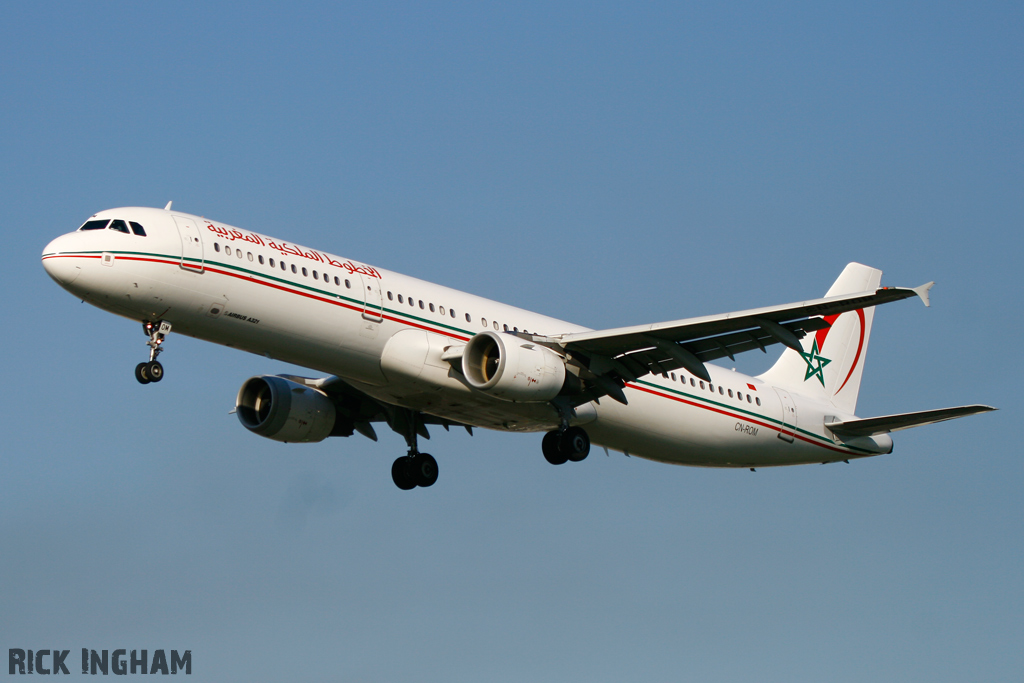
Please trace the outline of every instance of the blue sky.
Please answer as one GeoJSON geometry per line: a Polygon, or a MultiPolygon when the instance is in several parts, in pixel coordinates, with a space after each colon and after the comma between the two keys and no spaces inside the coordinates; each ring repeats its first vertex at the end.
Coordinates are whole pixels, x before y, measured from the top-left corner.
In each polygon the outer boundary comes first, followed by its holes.
{"type": "MultiPolygon", "coordinates": [[[[3,291],[0,518],[0,649],[53,647],[76,648],[191,648],[195,680],[586,680],[1016,680],[1024,666],[1023,467],[1018,435],[1022,329],[1019,286],[1024,200],[1024,11],[1015,3],[819,3],[645,4],[175,4],[5,5],[0,10],[0,190],[10,251],[0,272],[3,291]],[[250,375],[290,370],[273,361],[171,335],[161,385],[140,387],[131,372],[146,353],[139,326],[79,303],[49,280],[38,261],[43,245],[100,209],[129,205],[162,206],[171,199],[176,207],[598,328],[664,320],[817,297],[852,259],[884,269],[883,284],[914,286],[935,279],[930,310],[915,302],[892,304],[877,314],[857,412],[867,416],[980,402],[1001,412],[896,434],[894,454],[843,465],[740,471],[677,468],[599,452],[579,466],[555,468],[542,461],[539,435],[436,433],[428,444],[442,471],[436,487],[403,494],[390,483],[389,464],[404,448],[396,434],[285,446],[248,434],[229,413],[238,387],[250,375]]],[[[759,373],[773,358],[737,358],[738,369],[759,373]]]]}

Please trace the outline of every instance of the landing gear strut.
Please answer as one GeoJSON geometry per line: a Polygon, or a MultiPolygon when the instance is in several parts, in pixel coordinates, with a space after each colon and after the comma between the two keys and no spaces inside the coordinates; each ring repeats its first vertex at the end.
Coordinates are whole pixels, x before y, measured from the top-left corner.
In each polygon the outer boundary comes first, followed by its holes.
{"type": "Polygon", "coordinates": [[[143,331],[150,338],[146,345],[150,348],[150,361],[138,364],[135,369],[135,378],[142,384],[147,384],[153,382],[159,382],[163,377],[164,373],[162,365],[156,360],[158,355],[162,352],[161,346],[166,336],[171,330],[171,324],[164,321],[153,322],[143,321],[143,331]]]}
{"type": "Polygon", "coordinates": [[[426,453],[420,453],[418,449],[418,436],[421,426],[425,437],[429,437],[418,413],[408,410],[401,410],[395,414],[392,427],[396,431],[400,431],[406,439],[409,450],[408,454],[395,460],[392,467],[392,477],[395,484],[400,490],[410,490],[417,487],[430,487],[437,481],[439,470],[436,460],[430,455],[426,453]]]}
{"type": "Polygon", "coordinates": [[[542,450],[545,458],[550,464],[557,465],[563,464],[569,461],[578,462],[583,460],[588,456],[590,448],[590,440],[585,430],[577,426],[549,432],[544,436],[542,443],[542,450]]]}

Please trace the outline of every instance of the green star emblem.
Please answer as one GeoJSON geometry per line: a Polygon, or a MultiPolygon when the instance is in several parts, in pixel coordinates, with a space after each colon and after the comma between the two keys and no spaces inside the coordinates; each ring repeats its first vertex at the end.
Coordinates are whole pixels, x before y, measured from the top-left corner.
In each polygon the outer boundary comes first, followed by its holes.
{"type": "Polygon", "coordinates": [[[800,352],[807,365],[807,369],[805,377],[805,382],[816,375],[824,388],[825,385],[823,371],[824,367],[829,364],[832,360],[820,356],[816,338],[813,343],[811,353],[800,352]]]}

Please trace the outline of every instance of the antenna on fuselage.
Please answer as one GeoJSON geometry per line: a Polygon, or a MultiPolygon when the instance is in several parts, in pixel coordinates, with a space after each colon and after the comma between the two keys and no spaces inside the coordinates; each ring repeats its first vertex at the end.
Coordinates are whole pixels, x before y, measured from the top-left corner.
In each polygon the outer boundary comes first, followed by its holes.
{"type": "Polygon", "coordinates": [[[171,205],[172,207],[173,199],[171,202],[170,200],[164,208],[165,211],[167,211],[171,210],[171,205]]]}

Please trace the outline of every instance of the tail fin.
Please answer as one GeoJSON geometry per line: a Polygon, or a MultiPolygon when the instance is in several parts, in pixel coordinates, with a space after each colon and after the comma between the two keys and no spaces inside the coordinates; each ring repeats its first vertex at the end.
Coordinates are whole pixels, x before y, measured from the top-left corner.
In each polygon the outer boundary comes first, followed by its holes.
{"type": "MultiPolygon", "coordinates": [[[[802,341],[803,353],[787,348],[775,365],[759,377],[771,385],[831,404],[843,413],[854,414],[860,386],[874,312],[873,307],[824,318],[832,326],[807,335],[802,341]]],[[[882,271],[856,263],[849,263],[828,292],[825,297],[875,290],[879,287],[882,271]]]]}

